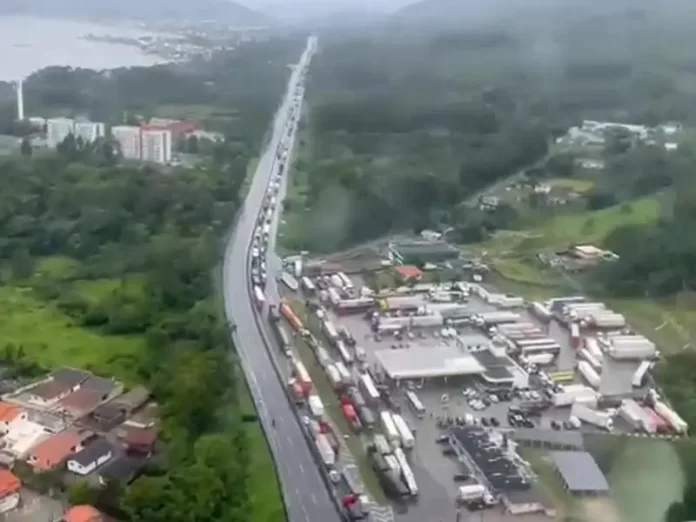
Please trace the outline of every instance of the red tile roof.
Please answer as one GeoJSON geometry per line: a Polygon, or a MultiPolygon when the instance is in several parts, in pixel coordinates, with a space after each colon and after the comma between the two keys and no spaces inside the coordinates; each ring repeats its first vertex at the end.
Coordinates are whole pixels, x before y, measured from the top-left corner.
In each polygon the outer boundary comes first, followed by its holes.
{"type": "Polygon", "coordinates": [[[64,431],[53,436],[42,442],[32,449],[29,454],[29,462],[36,470],[43,471],[47,471],[55,468],[61,464],[66,458],[70,456],[87,436],[74,431],[64,431]]]}
{"type": "Polygon", "coordinates": [[[9,470],[0,468],[0,500],[10,495],[17,493],[21,488],[21,483],[20,479],[16,476],[9,470]]]}
{"type": "Polygon", "coordinates": [[[22,408],[16,405],[0,401],[0,422],[9,423],[17,417],[23,412],[22,408]]]}
{"type": "Polygon", "coordinates": [[[412,279],[418,280],[423,277],[423,273],[418,267],[409,265],[395,267],[394,269],[401,278],[405,280],[412,279]]]}
{"type": "Polygon", "coordinates": [[[95,508],[89,505],[79,505],[71,508],[66,512],[63,518],[65,522],[103,522],[103,515],[95,508]]]}

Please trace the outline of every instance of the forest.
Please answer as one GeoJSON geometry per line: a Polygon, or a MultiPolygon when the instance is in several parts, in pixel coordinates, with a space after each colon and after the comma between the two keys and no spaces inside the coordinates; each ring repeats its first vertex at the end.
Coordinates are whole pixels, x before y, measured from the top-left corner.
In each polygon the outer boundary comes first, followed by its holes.
{"type": "MultiPolygon", "coordinates": [[[[49,67],[26,80],[27,106],[71,114],[85,113],[112,122],[138,115],[153,114],[159,106],[184,111],[192,107],[208,107],[225,139],[203,154],[195,168],[171,168],[165,173],[146,165],[120,165],[107,143],[86,145],[68,137],[54,153],[32,154],[30,148],[0,161],[0,176],[4,187],[0,195],[0,304],[3,308],[4,345],[0,349],[0,363],[20,375],[36,375],[59,365],[82,367],[104,376],[112,375],[130,385],[147,384],[160,406],[162,449],[132,485],[93,489],[83,485],[64,492],[73,503],[90,503],[116,519],[142,522],[283,520],[284,514],[270,457],[237,366],[218,291],[222,241],[234,219],[246,186],[248,168],[262,146],[270,118],[284,89],[289,70],[287,64],[298,60],[305,38],[251,44],[237,53],[222,53],[209,62],[117,70],[108,75],[93,71],[49,67]]],[[[16,132],[9,116],[1,121],[16,132]]]]}
{"type": "Polygon", "coordinates": [[[501,20],[488,26],[467,24],[456,30],[394,28],[390,31],[364,29],[360,35],[322,35],[322,45],[308,81],[308,107],[293,194],[288,203],[289,224],[283,241],[288,249],[327,251],[396,230],[467,227],[467,215],[458,208],[484,186],[544,159],[549,142],[583,119],[654,124],[675,120],[687,122],[696,120],[693,104],[696,92],[693,58],[678,50],[687,40],[696,17],[657,9],[646,14],[629,11],[604,17],[594,14],[592,8],[557,19],[537,14],[529,19],[501,20]]]}

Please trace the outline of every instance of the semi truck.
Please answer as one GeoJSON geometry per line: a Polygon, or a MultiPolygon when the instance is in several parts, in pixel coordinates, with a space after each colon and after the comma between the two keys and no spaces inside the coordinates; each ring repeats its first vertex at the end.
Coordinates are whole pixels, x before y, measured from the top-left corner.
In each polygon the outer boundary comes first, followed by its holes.
{"type": "Polygon", "coordinates": [[[397,430],[392,417],[391,413],[387,411],[380,411],[380,418],[382,430],[387,439],[393,446],[397,447],[400,443],[401,438],[397,430]]]}
{"type": "Polygon", "coordinates": [[[608,413],[598,411],[576,402],[571,409],[571,416],[576,418],[583,422],[585,422],[607,430],[611,430],[613,426],[613,421],[612,416],[608,413]]]}
{"type": "Polygon", "coordinates": [[[266,300],[264,294],[262,290],[259,286],[254,286],[253,290],[254,294],[255,305],[258,310],[262,310],[266,300]]]}
{"type": "Polygon", "coordinates": [[[400,437],[401,445],[404,449],[412,449],[415,445],[415,438],[411,430],[401,415],[397,414],[392,414],[392,419],[400,437]]]}

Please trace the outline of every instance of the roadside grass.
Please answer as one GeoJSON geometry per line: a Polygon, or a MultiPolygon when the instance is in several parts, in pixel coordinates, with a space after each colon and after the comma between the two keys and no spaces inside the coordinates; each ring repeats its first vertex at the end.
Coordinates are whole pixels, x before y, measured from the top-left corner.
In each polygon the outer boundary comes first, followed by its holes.
{"type": "Polygon", "coordinates": [[[615,502],[624,521],[629,522],[652,522],[663,520],[666,511],[672,502],[681,500],[684,478],[681,463],[675,444],[665,440],[628,437],[626,443],[616,457],[607,476],[615,502]]]}
{"type": "Polygon", "coordinates": [[[138,366],[133,363],[141,356],[143,340],[135,336],[108,336],[83,328],[52,305],[35,297],[30,288],[8,286],[0,288],[0,309],[4,310],[0,317],[0,329],[4,342],[22,346],[28,358],[46,369],[68,365],[88,369],[103,375],[113,375],[128,382],[133,382],[135,378],[131,369],[138,366]]]}
{"type": "Polygon", "coordinates": [[[67,256],[51,256],[38,259],[35,271],[35,276],[41,276],[50,278],[54,280],[64,280],[73,278],[77,276],[80,268],[80,262],[67,256]]]}
{"type": "MultiPolygon", "coordinates": [[[[301,358],[311,376],[314,386],[322,401],[327,412],[339,430],[341,435],[348,435],[346,442],[358,466],[365,488],[376,502],[380,504],[386,504],[387,500],[378,478],[370,463],[361,437],[353,431],[342,413],[340,401],[326,374],[319,364],[310,346],[298,337],[295,343],[301,358]]],[[[292,303],[293,308],[304,321],[307,326],[318,339],[322,338],[317,326],[301,301],[295,300],[292,303]]]]}
{"type": "Polygon", "coordinates": [[[105,279],[83,280],[76,281],[73,285],[73,289],[80,295],[89,301],[95,303],[107,298],[116,291],[118,290],[136,298],[143,298],[145,290],[143,284],[143,279],[138,276],[134,275],[121,279],[105,279]]]}
{"type": "MultiPolygon", "coordinates": [[[[286,522],[286,516],[276,469],[276,465],[270,450],[266,437],[258,420],[254,422],[243,423],[248,438],[250,458],[251,462],[249,472],[249,493],[252,510],[251,520],[262,522],[286,522]]],[[[236,392],[241,415],[251,415],[256,416],[257,412],[244,373],[237,363],[236,354],[230,354],[230,366],[235,373],[237,385],[236,392]]],[[[215,291],[212,297],[215,301],[219,313],[225,319],[225,306],[224,302],[222,265],[218,265],[212,272],[215,291]]]]}
{"type": "MultiPolygon", "coordinates": [[[[256,522],[285,522],[286,518],[280,487],[274,462],[266,438],[258,421],[243,423],[248,440],[250,461],[249,488],[252,519],[256,522]]],[[[242,415],[256,415],[255,405],[241,369],[237,369],[238,381],[237,391],[239,403],[242,415]]]]}

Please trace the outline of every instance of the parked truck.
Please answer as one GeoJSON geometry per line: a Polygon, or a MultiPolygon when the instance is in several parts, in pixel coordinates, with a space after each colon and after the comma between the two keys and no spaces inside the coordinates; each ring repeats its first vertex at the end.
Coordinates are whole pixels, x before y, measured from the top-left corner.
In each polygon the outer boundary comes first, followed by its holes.
{"type": "Polygon", "coordinates": [[[663,402],[658,400],[659,401],[655,401],[654,408],[655,412],[667,422],[675,433],[684,434],[688,432],[688,424],[672,409],[663,402]]]}
{"type": "Polygon", "coordinates": [[[412,449],[415,445],[415,438],[411,430],[404,419],[400,414],[392,414],[392,419],[395,426],[399,434],[400,438],[401,446],[405,449],[412,449]]]}
{"type": "Polygon", "coordinates": [[[576,402],[571,408],[571,416],[576,418],[583,422],[591,424],[603,429],[610,430],[613,428],[613,421],[612,416],[608,413],[598,411],[576,402]]]}
{"type": "Polygon", "coordinates": [[[390,454],[392,450],[385,436],[381,434],[376,434],[373,439],[374,449],[382,455],[390,454]]]}
{"type": "Polygon", "coordinates": [[[397,430],[392,417],[391,413],[388,411],[380,411],[380,417],[382,430],[388,441],[394,446],[398,446],[400,442],[400,436],[397,430]]]}
{"type": "Polygon", "coordinates": [[[307,404],[308,402],[308,407],[312,415],[317,419],[323,418],[324,412],[324,406],[319,396],[314,394],[313,394],[308,397],[307,404]]]}
{"type": "Polygon", "coordinates": [[[360,388],[364,396],[371,404],[375,405],[379,403],[380,399],[380,395],[370,375],[365,373],[360,376],[360,388]]]}
{"type": "Polygon", "coordinates": [[[266,300],[263,292],[260,287],[255,285],[253,288],[255,305],[258,310],[262,310],[266,300]]]}
{"type": "Polygon", "coordinates": [[[591,386],[596,389],[600,387],[601,379],[597,373],[592,367],[589,362],[585,361],[579,361],[577,367],[579,372],[588,383],[591,386]]]}
{"type": "Polygon", "coordinates": [[[401,448],[395,448],[394,455],[398,462],[401,469],[401,475],[412,496],[417,496],[419,492],[415,477],[407,460],[401,448]]]}
{"type": "Polygon", "coordinates": [[[651,361],[642,361],[632,378],[632,386],[635,388],[639,388],[643,386],[646,377],[648,373],[651,369],[654,363],[651,361]]]}
{"type": "Polygon", "coordinates": [[[330,443],[325,434],[320,433],[315,436],[315,444],[321,459],[324,464],[327,468],[332,468],[335,464],[336,460],[336,456],[332,447],[330,443]]]}

